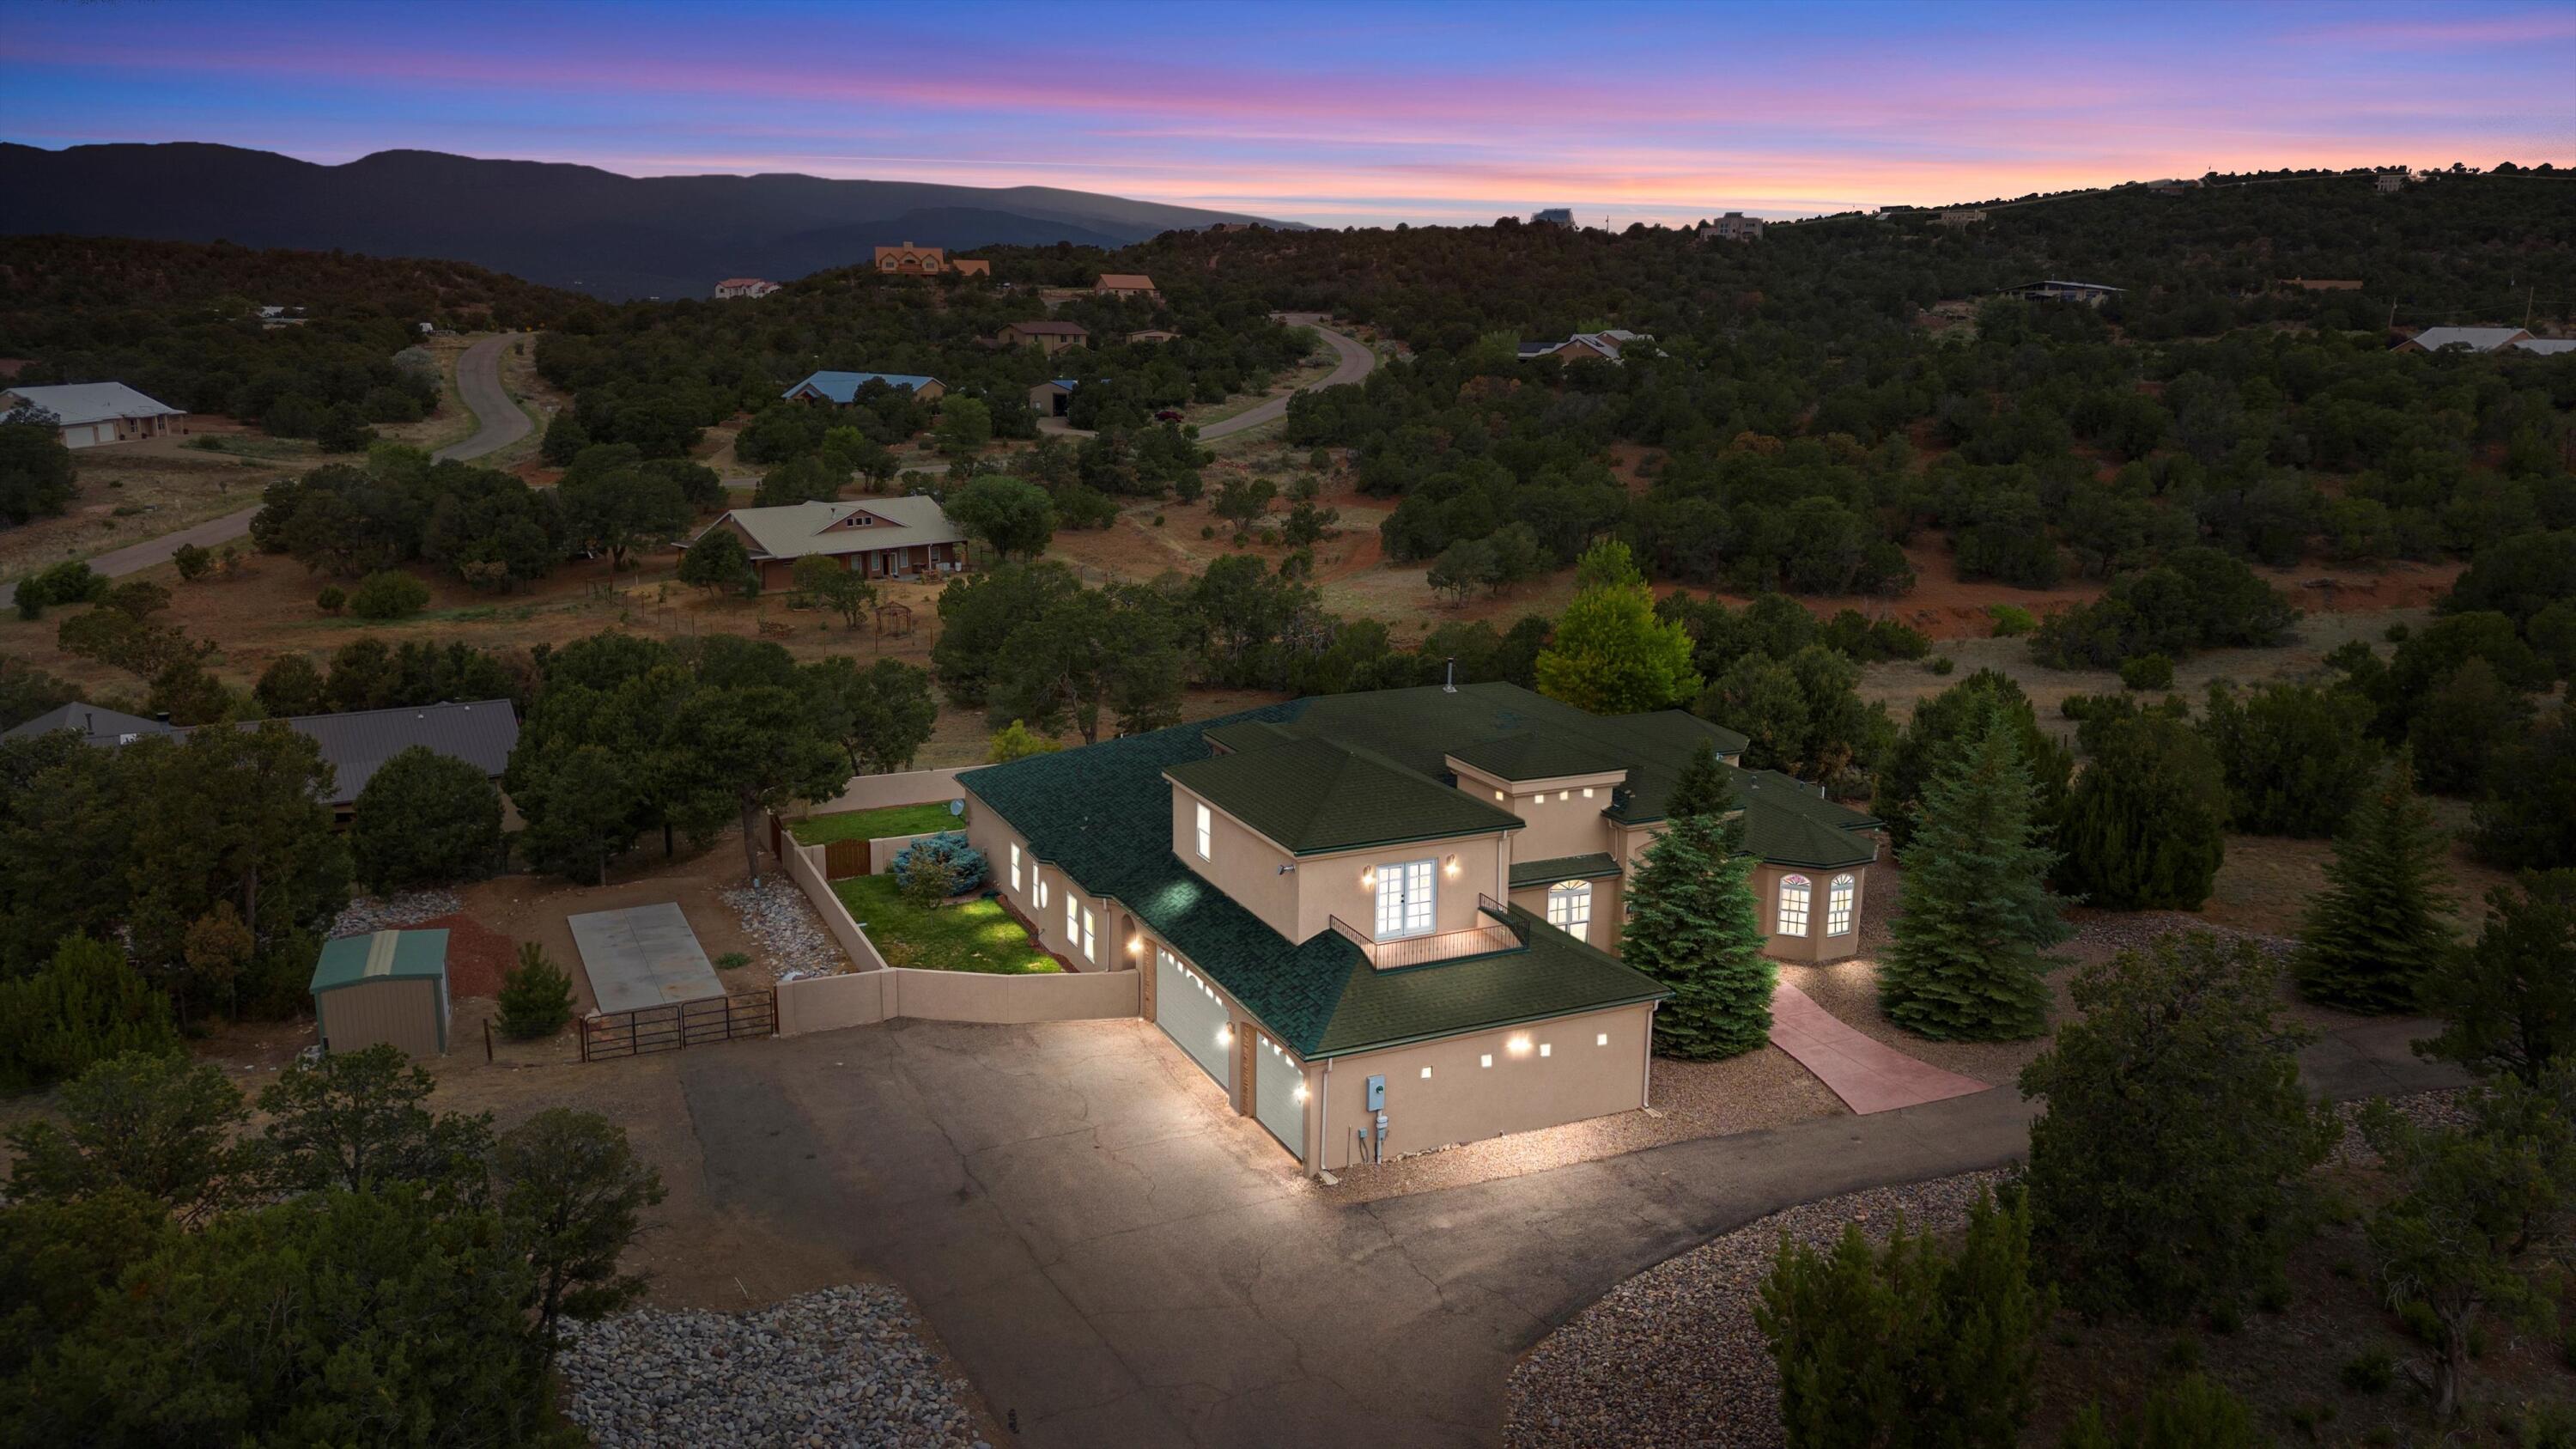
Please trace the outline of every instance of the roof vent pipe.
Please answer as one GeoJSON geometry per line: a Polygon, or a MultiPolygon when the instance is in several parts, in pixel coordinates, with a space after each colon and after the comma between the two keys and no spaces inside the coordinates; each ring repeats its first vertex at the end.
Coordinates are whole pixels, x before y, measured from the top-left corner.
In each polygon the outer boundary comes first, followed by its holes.
{"type": "Polygon", "coordinates": [[[1457,690],[1455,682],[1455,659],[1453,655],[1445,661],[1446,669],[1443,688],[1445,693],[1455,694],[1457,690]]]}

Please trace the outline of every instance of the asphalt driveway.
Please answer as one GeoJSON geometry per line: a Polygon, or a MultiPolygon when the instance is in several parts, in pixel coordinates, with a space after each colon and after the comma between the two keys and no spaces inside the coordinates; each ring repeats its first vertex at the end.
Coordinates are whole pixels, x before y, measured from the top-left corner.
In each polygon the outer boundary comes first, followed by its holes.
{"type": "MultiPolygon", "coordinates": [[[[2029,1109],[2008,1090],[1664,1148],[1494,1182],[1347,1207],[1331,1202],[1253,1122],[1230,1115],[1218,1090],[1148,1023],[1110,1021],[1009,1028],[909,1022],[692,1053],[675,1068],[699,1162],[664,1165],[698,1178],[713,1207],[870,1265],[906,1286],[1000,1417],[1032,1445],[1472,1445],[1498,1436],[1505,1378],[1522,1350],[1624,1277],[1748,1220],[1809,1198],[2005,1163],[2024,1150],[2029,1109]]],[[[2312,1083],[2336,1096],[2414,1089],[2451,1080],[2405,1054],[2409,1023],[2374,1023],[2328,1039],[2307,1058],[2312,1083]]]]}

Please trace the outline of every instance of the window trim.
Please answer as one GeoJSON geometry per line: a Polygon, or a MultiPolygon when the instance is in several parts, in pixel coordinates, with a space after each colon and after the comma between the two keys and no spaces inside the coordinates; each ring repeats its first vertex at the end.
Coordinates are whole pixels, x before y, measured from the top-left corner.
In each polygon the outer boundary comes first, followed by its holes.
{"type": "Polygon", "coordinates": [[[1206,802],[1195,802],[1195,823],[1197,855],[1203,861],[1212,861],[1212,809],[1206,802]]]}
{"type": "Polygon", "coordinates": [[[1805,874],[1791,873],[1780,878],[1776,894],[1774,934],[1802,938],[1809,936],[1811,924],[1812,882],[1805,874]],[[1792,915],[1793,891],[1795,904],[1794,925],[1792,915]]]}
{"type": "Polygon", "coordinates": [[[1825,924],[1825,934],[1828,938],[1850,934],[1855,930],[1857,883],[1856,876],[1850,872],[1843,872],[1832,878],[1828,885],[1825,924]]]}
{"type": "Polygon", "coordinates": [[[1081,947],[1085,960],[1096,963],[1097,959],[1096,946],[1096,914],[1086,906],[1082,911],[1081,947]]]}
{"type": "Polygon", "coordinates": [[[1010,846],[1010,886],[1013,891],[1023,890],[1022,879],[1022,848],[1019,843],[1013,842],[1010,846]]]}

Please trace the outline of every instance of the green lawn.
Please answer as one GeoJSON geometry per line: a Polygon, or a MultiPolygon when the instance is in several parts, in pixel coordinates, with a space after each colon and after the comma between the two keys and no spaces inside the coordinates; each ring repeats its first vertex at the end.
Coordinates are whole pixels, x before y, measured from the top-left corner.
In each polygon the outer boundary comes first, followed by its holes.
{"type": "Polygon", "coordinates": [[[822,815],[791,823],[791,831],[800,844],[812,845],[850,839],[869,840],[962,828],[945,803],[892,807],[822,815]]]}
{"type": "Polygon", "coordinates": [[[846,878],[832,884],[837,895],[893,966],[990,974],[1050,974],[1061,969],[1053,958],[1035,949],[1025,929],[994,900],[981,898],[931,911],[920,908],[901,897],[891,875],[846,878]]]}

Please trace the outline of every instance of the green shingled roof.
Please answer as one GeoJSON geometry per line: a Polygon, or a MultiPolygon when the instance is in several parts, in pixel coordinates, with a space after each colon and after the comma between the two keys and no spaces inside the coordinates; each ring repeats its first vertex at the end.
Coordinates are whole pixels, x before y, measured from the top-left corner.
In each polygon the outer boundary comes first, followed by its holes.
{"type": "Polygon", "coordinates": [[[1296,855],[1306,855],[1394,843],[1518,829],[1524,824],[1517,815],[1455,788],[1400,767],[1369,751],[1319,738],[1306,738],[1175,765],[1166,772],[1174,779],[1296,855]]]}
{"type": "Polygon", "coordinates": [[[1575,737],[1524,732],[1449,750],[1449,756],[1469,766],[1511,782],[1616,772],[1628,768],[1628,762],[1575,737]]]}
{"type": "Polygon", "coordinates": [[[1509,871],[1509,885],[1515,890],[1555,884],[1561,881],[1609,878],[1623,875],[1622,867],[1608,853],[1593,853],[1579,856],[1528,861],[1513,861],[1509,871]]]}
{"type": "Polygon", "coordinates": [[[1738,768],[1733,777],[1737,800],[1745,810],[1747,850],[1768,863],[1824,868],[1865,864],[1875,858],[1877,842],[1858,832],[1880,827],[1883,821],[1828,801],[1816,788],[1780,772],[1738,768]]]}

